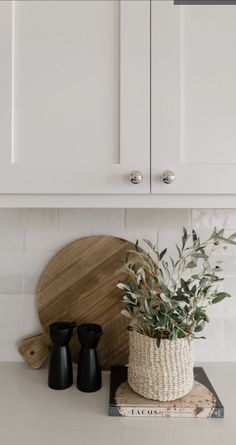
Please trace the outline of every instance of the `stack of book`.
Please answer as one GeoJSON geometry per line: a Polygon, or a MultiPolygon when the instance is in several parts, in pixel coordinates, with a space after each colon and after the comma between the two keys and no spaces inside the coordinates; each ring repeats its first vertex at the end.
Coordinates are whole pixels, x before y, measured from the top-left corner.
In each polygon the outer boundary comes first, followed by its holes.
{"type": "Polygon", "coordinates": [[[123,366],[114,366],[111,370],[110,395],[109,416],[129,416],[162,417],[185,417],[204,418],[209,417],[216,418],[220,418],[224,417],[224,408],[202,367],[194,367],[194,384],[192,390],[188,395],[176,400],[168,402],[163,402],[146,399],[135,393],[129,386],[127,380],[127,367],[123,366]]]}

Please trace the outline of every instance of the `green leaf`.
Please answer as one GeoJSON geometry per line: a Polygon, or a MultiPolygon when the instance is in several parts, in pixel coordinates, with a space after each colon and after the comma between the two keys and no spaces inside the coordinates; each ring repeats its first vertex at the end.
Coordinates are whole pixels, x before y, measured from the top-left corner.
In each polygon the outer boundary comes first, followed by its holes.
{"type": "Polygon", "coordinates": [[[161,327],[165,326],[166,322],[167,324],[167,319],[165,315],[161,313],[159,313],[158,316],[158,325],[161,327]]]}
{"type": "Polygon", "coordinates": [[[120,282],[120,283],[117,284],[117,286],[119,289],[126,290],[130,291],[130,290],[129,286],[125,284],[120,282]]]}
{"type": "Polygon", "coordinates": [[[172,330],[171,334],[170,335],[170,339],[175,340],[177,340],[178,336],[178,328],[173,327],[172,330]]]}
{"type": "Polygon", "coordinates": [[[144,301],[144,305],[146,310],[146,312],[150,313],[150,308],[148,302],[148,301],[145,297],[144,301]]]}
{"type": "Polygon", "coordinates": [[[213,298],[212,303],[215,304],[221,301],[225,298],[227,298],[231,297],[230,294],[223,292],[219,292],[221,293],[217,293],[215,297],[213,298]]]}
{"type": "Polygon", "coordinates": [[[215,226],[214,229],[214,230],[210,238],[213,239],[215,239],[217,235],[217,230],[215,226]]]}
{"type": "Polygon", "coordinates": [[[191,337],[194,339],[206,339],[206,337],[204,336],[197,337],[193,335],[191,337]]]}
{"type": "Polygon", "coordinates": [[[188,236],[187,231],[185,227],[183,227],[183,231],[182,242],[182,248],[184,248],[186,243],[187,239],[188,236]]]}
{"type": "Polygon", "coordinates": [[[189,288],[187,282],[183,279],[181,277],[181,287],[187,292],[189,292],[189,288]]]}
{"type": "Polygon", "coordinates": [[[125,309],[124,308],[121,312],[121,314],[129,318],[132,318],[129,312],[125,309]]]}
{"type": "Polygon", "coordinates": [[[193,242],[196,242],[198,238],[197,239],[197,235],[195,231],[196,230],[192,230],[192,236],[193,242]]]}
{"type": "Polygon", "coordinates": [[[202,308],[197,307],[194,315],[194,318],[197,322],[203,319],[204,315],[204,314],[201,309],[202,308]]]}
{"type": "Polygon", "coordinates": [[[183,301],[187,303],[189,303],[189,301],[188,297],[187,297],[183,295],[174,295],[172,298],[177,301],[183,301]]]}
{"type": "Polygon", "coordinates": [[[149,240],[145,239],[143,239],[144,242],[153,250],[154,250],[154,246],[153,245],[149,240]]]}
{"type": "Polygon", "coordinates": [[[193,258],[197,258],[208,259],[208,256],[206,254],[200,253],[194,253],[191,255],[193,258]]]}
{"type": "Polygon", "coordinates": [[[222,237],[218,237],[219,240],[227,244],[236,245],[236,241],[233,241],[233,239],[228,239],[230,238],[227,239],[222,237]]]}
{"type": "Polygon", "coordinates": [[[137,303],[137,299],[132,297],[132,294],[125,294],[122,299],[122,301],[129,303],[133,305],[136,305],[137,303]]]}
{"type": "Polygon", "coordinates": [[[145,272],[143,268],[139,268],[137,272],[137,278],[138,284],[141,280],[145,285],[146,279],[145,272]]]}
{"type": "Polygon", "coordinates": [[[197,261],[198,260],[194,259],[192,260],[186,265],[186,269],[189,268],[193,268],[197,266],[197,261]]]}
{"type": "Polygon", "coordinates": [[[162,259],[166,253],[167,252],[167,248],[166,248],[160,253],[159,257],[161,261],[162,259]]]}
{"type": "Polygon", "coordinates": [[[181,330],[179,330],[178,333],[178,338],[182,338],[186,337],[185,333],[181,330]]]}
{"type": "Polygon", "coordinates": [[[171,297],[169,296],[171,295],[169,289],[168,288],[163,286],[162,291],[167,297],[171,297]]]}
{"type": "Polygon", "coordinates": [[[170,301],[170,299],[163,291],[160,295],[161,298],[164,302],[169,303],[170,301]]]}
{"type": "Polygon", "coordinates": [[[176,248],[178,252],[179,256],[180,259],[181,257],[181,251],[178,245],[176,243],[176,248]]]}
{"type": "Polygon", "coordinates": [[[173,268],[174,270],[175,266],[174,261],[172,257],[170,257],[170,260],[173,268]]]}
{"type": "Polygon", "coordinates": [[[201,321],[197,326],[194,331],[195,332],[200,332],[204,329],[205,325],[205,321],[201,321]]]}
{"type": "Polygon", "coordinates": [[[176,289],[177,287],[177,284],[175,280],[171,277],[171,279],[170,277],[171,283],[175,292],[176,289]]]}
{"type": "Polygon", "coordinates": [[[162,302],[160,305],[160,312],[164,314],[166,313],[166,309],[164,304],[162,302]]]}

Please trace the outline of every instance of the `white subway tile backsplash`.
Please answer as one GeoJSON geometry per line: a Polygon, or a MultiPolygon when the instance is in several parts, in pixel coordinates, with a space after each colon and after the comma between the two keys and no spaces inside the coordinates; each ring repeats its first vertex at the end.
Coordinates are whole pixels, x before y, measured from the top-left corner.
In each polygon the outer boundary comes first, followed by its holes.
{"type": "Polygon", "coordinates": [[[41,332],[41,327],[37,315],[35,297],[32,295],[0,295],[0,324],[1,328],[0,343],[0,361],[11,360],[22,360],[17,350],[17,346],[19,339],[33,334],[37,332],[41,332]]]}
{"type": "MultiPolygon", "coordinates": [[[[180,241],[183,225],[188,229],[195,228],[202,238],[207,238],[215,226],[226,228],[226,235],[236,230],[236,209],[217,209],[213,210],[201,209],[127,209],[0,209],[0,321],[3,334],[0,337],[0,360],[20,360],[21,358],[17,351],[17,339],[41,331],[41,327],[37,317],[36,306],[36,289],[39,278],[45,266],[52,256],[65,245],[79,238],[93,234],[108,234],[121,237],[134,242],[138,239],[142,247],[147,248],[141,239],[146,238],[157,244],[159,250],[168,247],[168,254],[175,256],[176,252],[175,243],[180,241]]],[[[203,334],[207,336],[207,340],[193,341],[196,361],[205,361],[236,360],[236,246],[230,247],[226,250],[219,249],[213,256],[215,260],[222,261],[221,266],[224,270],[225,280],[220,286],[220,290],[224,290],[232,294],[232,298],[226,300],[221,304],[212,306],[209,310],[210,322],[203,334]]]]}
{"type": "MultiPolygon", "coordinates": [[[[227,299],[227,304],[225,304],[225,307],[224,314],[221,315],[225,317],[225,319],[234,318],[236,319],[236,297],[234,296],[232,296],[232,298],[228,300],[227,299]]],[[[226,290],[227,292],[227,289],[226,290]]]]}
{"type": "Polygon", "coordinates": [[[212,231],[216,226],[219,230],[220,228],[231,229],[236,229],[236,209],[192,209],[192,224],[196,229],[207,228],[212,231]]]}
{"type": "Polygon", "coordinates": [[[78,232],[80,230],[94,233],[98,234],[102,231],[103,233],[114,230],[114,231],[123,229],[123,221],[124,209],[58,209],[58,224],[60,229],[77,228],[78,232]]]}
{"type": "Polygon", "coordinates": [[[49,252],[53,255],[59,250],[69,243],[70,243],[80,238],[91,235],[92,232],[79,229],[72,228],[69,230],[41,230],[26,230],[25,235],[25,251],[49,252]]]}
{"type": "Polygon", "coordinates": [[[185,209],[126,209],[125,226],[128,229],[154,229],[158,230],[163,229],[179,229],[186,225],[187,229],[190,225],[190,215],[189,210],[185,209]]]}
{"type": "Polygon", "coordinates": [[[236,300],[236,275],[233,275],[231,276],[228,275],[224,277],[223,285],[224,291],[229,293],[233,298],[234,296],[235,302],[236,300]]]}
{"type": "Polygon", "coordinates": [[[225,337],[226,339],[230,339],[230,341],[236,341],[236,313],[234,318],[229,318],[225,319],[225,332],[224,330],[225,337]]]}
{"type": "Polygon", "coordinates": [[[192,228],[197,229],[195,230],[204,229],[206,228],[210,230],[209,231],[214,229],[215,223],[214,214],[214,210],[212,209],[193,209],[191,212],[192,228]]]}
{"type": "Polygon", "coordinates": [[[13,252],[9,253],[7,252],[0,252],[0,270],[2,274],[12,274],[39,273],[45,266],[49,260],[51,256],[49,253],[40,253],[42,252],[37,253],[25,252],[13,252]]]}
{"type": "Polygon", "coordinates": [[[138,239],[139,245],[139,246],[147,250],[148,248],[147,244],[144,242],[144,238],[150,241],[154,244],[156,244],[157,240],[157,234],[156,230],[150,230],[146,229],[140,230],[135,229],[133,230],[123,229],[125,230],[113,230],[105,231],[103,232],[102,230],[97,233],[92,233],[95,234],[103,234],[115,236],[129,241],[135,244],[138,239]]]}
{"type": "MultiPolygon", "coordinates": [[[[212,305],[208,307],[207,311],[210,321],[209,327],[211,325],[212,327],[212,321],[214,324],[214,320],[219,319],[224,319],[226,310],[227,307],[231,305],[231,300],[227,300],[229,299],[225,300],[220,303],[212,305]]],[[[220,285],[219,290],[220,293],[223,290],[220,285]]]]}
{"type": "MultiPolygon", "coordinates": [[[[234,340],[233,340],[229,338],[225,338],[224,341],[224,350],[222,356],[225,358],[221,360],[224,361],[222,360],[228,361],[235,361],[236,342],[235,338],[234,340]]],[[[218,356],[219,354],[222,351],[218,351],[218,356]]]]}
{"type": "Polygon", "coordinates": [[[37,285],[39,281],[41,274],[39,270],[39,273],[31,274],[24,274],[22,278],[23,280],[23,293],[26,295],[35,295],[36,293],[37,285]]]}
{"type": "Polygon", "coordinates": [[[214,216],[215,226],[221,228],[221,227],[227,229],[236,229],[236,209],[224,209],[224,211],[221,210],[223,209],[215,209],[213,210],[214,216]]]}
{"type": "Polygon", "coordinates": [[[193,348],[194,360],[195,362],[204,361],[209,362],[207,361],[212,361],[214,362],[227,360],[226,356],[225,355],[225,345],[224,338],[223,336],[220,340],[210,339],[211,338],[195,340],[193,342],[193,348]]]}
{"type": "Polygon", "coordinates": [[[31,208],[21,209],[6,209],[0,208],[0,228],[35,228],[39,229],[42,228],[56,228],[57,224],[57,209],[35,209],[31,208]]]}
{"type": "Polygon", "coordinates": [[[218,255],[218,259],[222,262],[218,264],[220,265],[220,266],[223,270],[224,276],[228,275],[232,275],[236,274],[236,255],[228,256],[223,256],[223,254],[221,258],[220,259],[218,255]]]}
{"type": "Polygon", "coordinates": [[[23,292],[23,278],[21,274],[0,274],[0,295],[13,295],[22,294],[23,292]]]}
{"type": "Polygon", "coordinates": [[[24,246],[24,234],[23,230],[16,230],[13,228],[8,230],[4,229],[0,230],[0,252],[8,251],[12,251],[14,252],[23,250],[24,246]]]}
{"type": "Polygon", "coordinates": [[[0,211],[0,229],[5,228],[5,229],[20,228],[21,226],[21,214],[22,210],[20,209],[5,209],[1,208],[0,211]]]}
{"type": "MultiPolygon", "coordinates": [[[[204,336],[208,339],[213,340],[217,343],[216,344],[224,338],[224,327],[225,327],[223,314],[217,314],[213,312],[215,311],[210,311],[210,322],[205,325],[204,331],[200,332],[197,336],[204,336]],[[213,319],[213,315],[214,313],[214,317],[213,319]]],[[[217,306],[220,307],[220,304],[217,306]]],[[[216,306],[218,305],[213,305],[216,306]]]]}
{"type": "Polygon", "coordinates": [[[57,209],[21,209],[20,212],[20,225],[25,229],[48,229],[52,228],[53,229],[57,227],[57,209]]]}
{"type": "Polygon", "coordinates": [[[177,260],[178,256],[177,247],[176,249],[176,244],[181,245],[182,229],[182,227],[174,229],[162,229],[158,230],[157,238],[158,240],[158,249],[160,253],[163,249],[167,248],[167,257],[171,257],[175,260],[177,260]]]}

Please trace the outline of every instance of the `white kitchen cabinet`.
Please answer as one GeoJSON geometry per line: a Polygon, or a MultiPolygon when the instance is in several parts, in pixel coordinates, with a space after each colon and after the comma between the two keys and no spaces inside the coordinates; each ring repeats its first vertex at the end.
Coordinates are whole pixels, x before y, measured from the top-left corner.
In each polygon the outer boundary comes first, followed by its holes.
{"type": "Polygon", "coordinates": [[[236,27],[236,5],[174,5],[172,0],[154,1],[152,3],[152,142],[152,193],[165,194],[236,194],[236,27]],[[168,169],[175,173],[175,180],[166,186],[161,178],[162,172],[168,169]]]}
{"type": "Polygon", "coordinates": [[[175,5],[173,0],[86,0],[66,1],[0,1],[0,206],[73,207],[236,207],[236,5],[175,5]],[[141,170],[144,179],[137,185],[132,184],[129,177],[131,170],[141,170]],[[175,178],[169,185],[163,182],[162,173],[167,170],[173,171],[175,178]]]}
{"type": "Polygon", "coordinates": [[[86,0],[72,1],[0,1],[0,194],[57,194],[150,193],[150,4],[147,0],[127,1],[86,0]],[[129,175],[134,168],[143,172],[143,181],[136,187],[130,182],[129,175]]]}

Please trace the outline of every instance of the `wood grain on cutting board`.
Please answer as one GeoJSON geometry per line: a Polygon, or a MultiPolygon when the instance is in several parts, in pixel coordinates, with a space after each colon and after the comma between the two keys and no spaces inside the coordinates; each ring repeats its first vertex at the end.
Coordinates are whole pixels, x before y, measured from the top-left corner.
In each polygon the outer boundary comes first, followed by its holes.
{"type": "MultiPolygon", "coordinates": [[[[102,369],[108,369],[115,364],[126,364],[128,360],[128,336],[127,327],[129,320],[121,315],[121,292],[117,287],[117,282],[124,279],[124,274],[119,271],[121,265],[120,261],[124,260],[127,249],[134,249],[134,245],[128,241],[112,236],[101,235],[83,238],[71,243],[56,254],[47,265],[38,284],[37,295],[38,312],[44,335],[37,336],[23,341],[19,349],[23,357],[30,366],[36,368],[40,367],[48,354],[50,343],[47,333],[49,324],[58,321],[75,321],[79,323],[92,322],[101,324],[104,332],[99,345],[102,369]]],[[[73,361],[78,362],[79,343],[75,332],[71,341],[71,346],[73,361]]]]}

